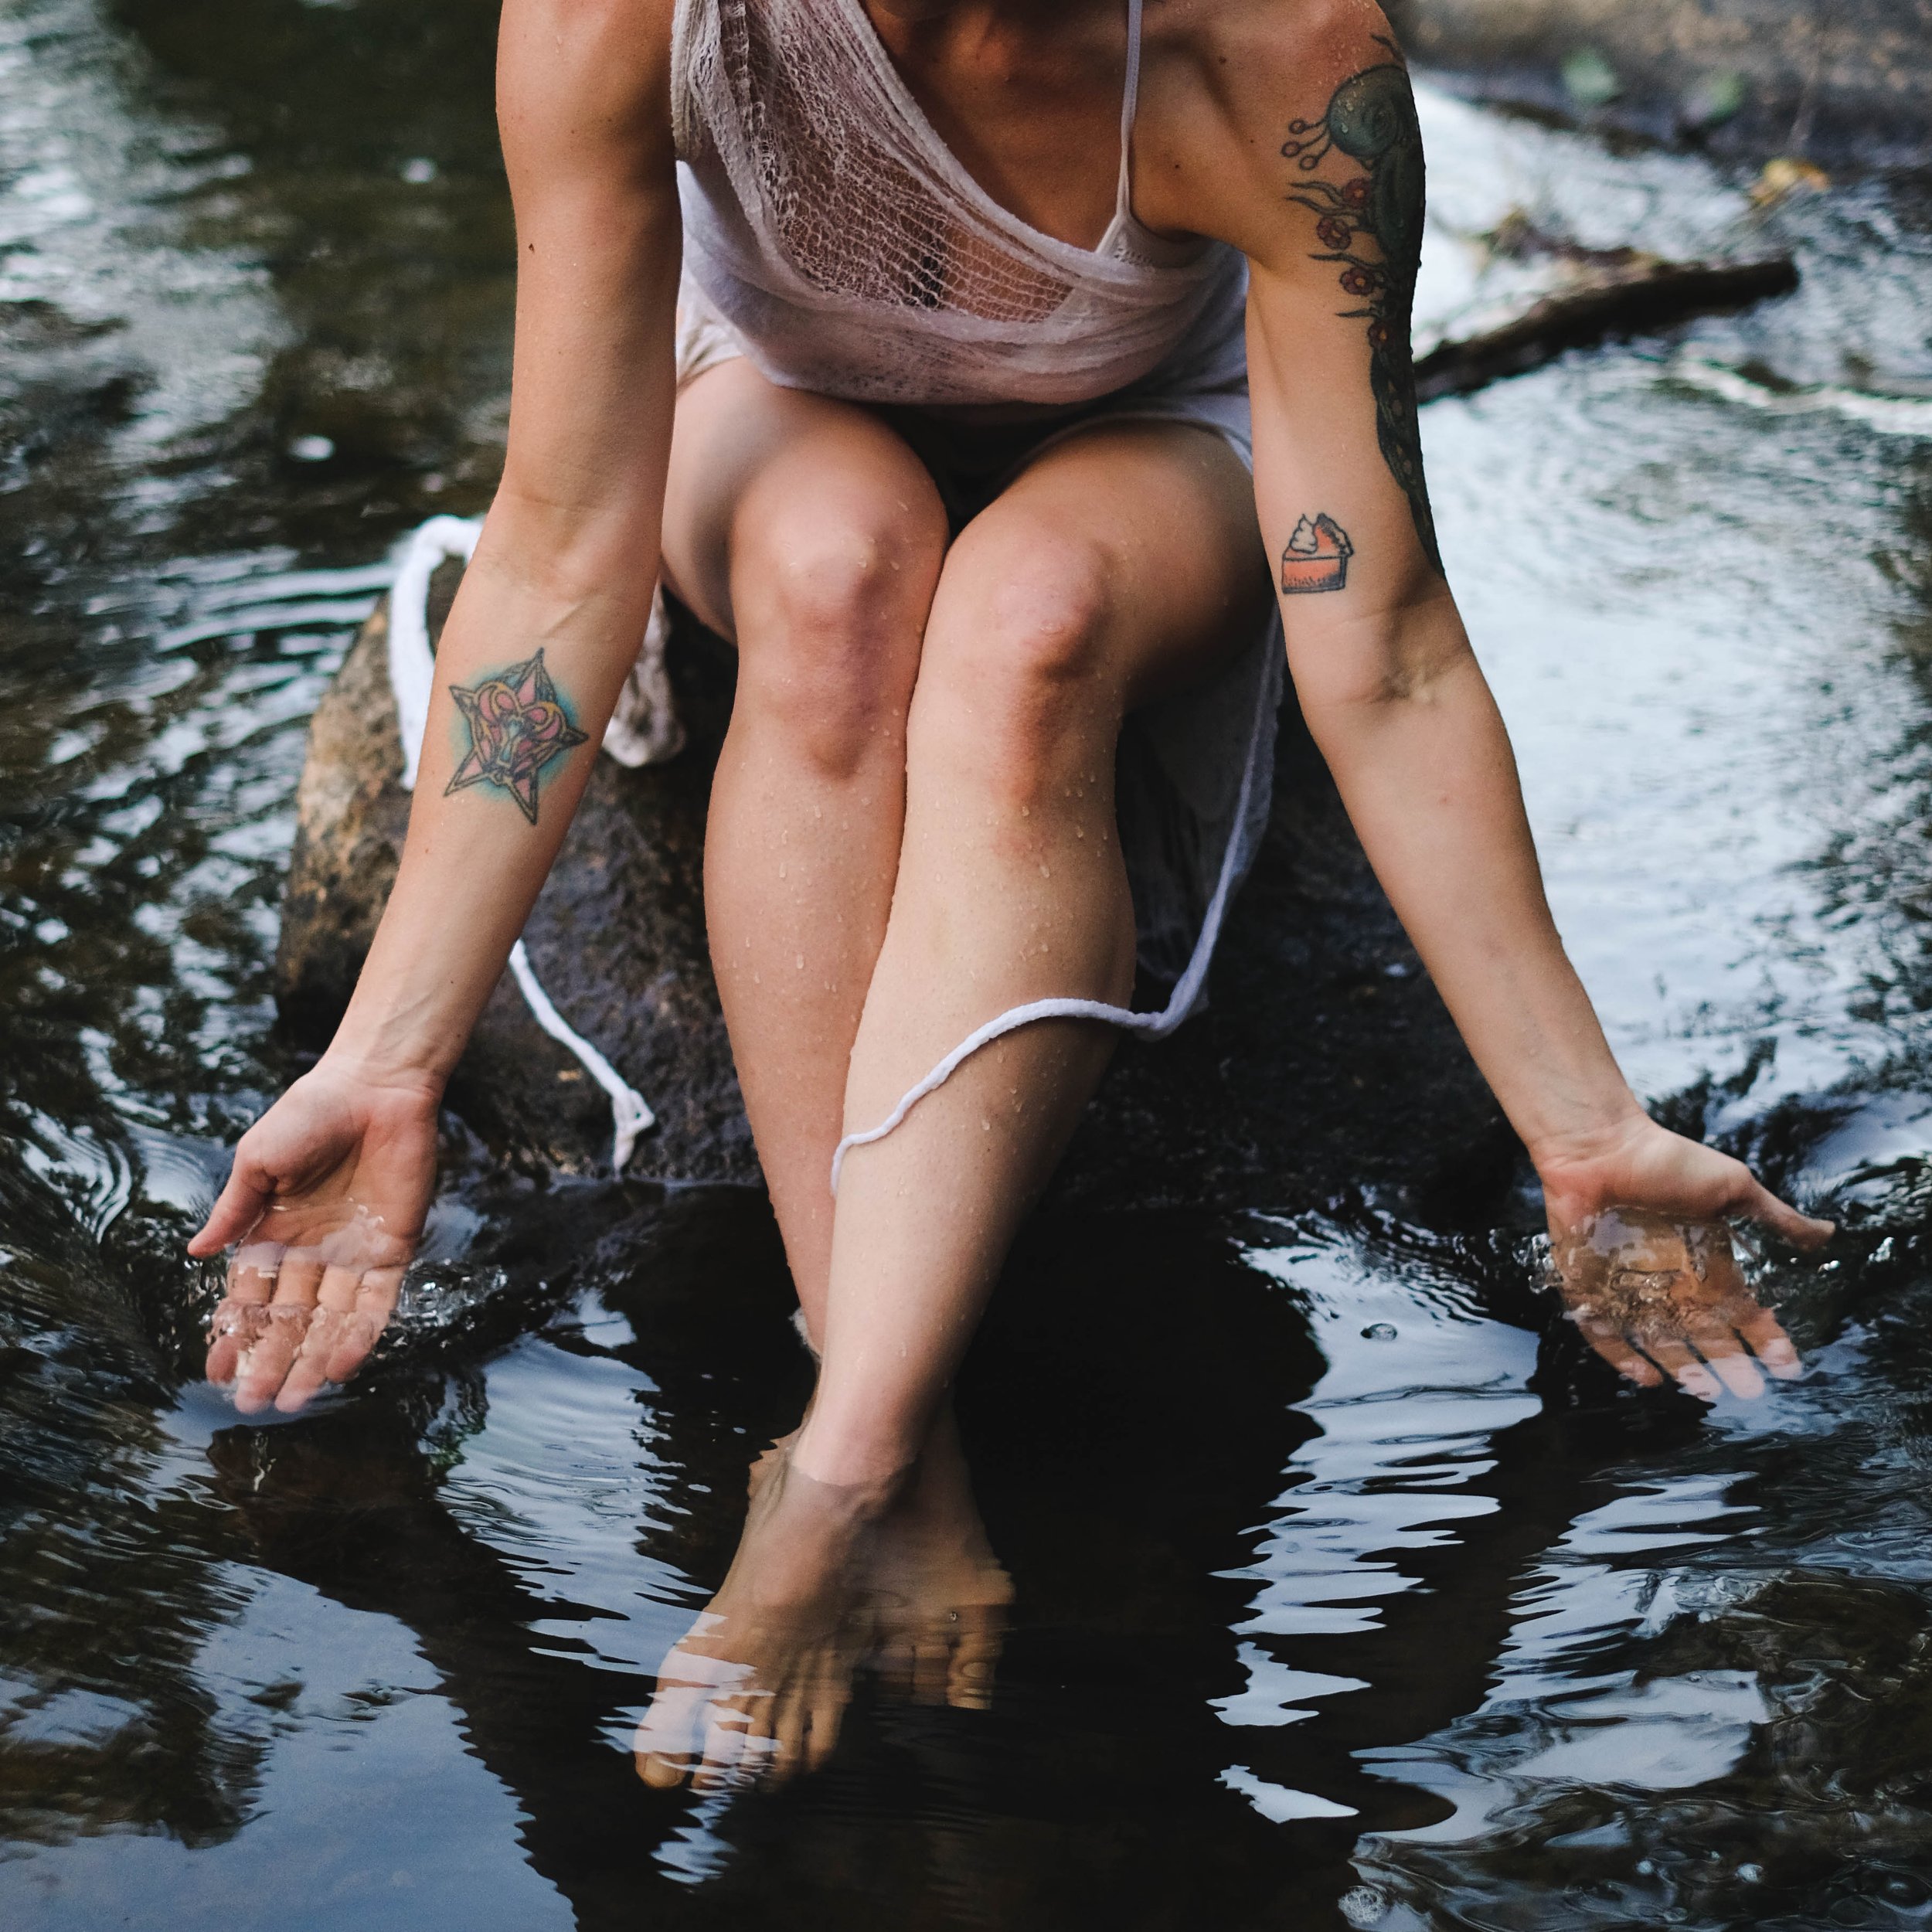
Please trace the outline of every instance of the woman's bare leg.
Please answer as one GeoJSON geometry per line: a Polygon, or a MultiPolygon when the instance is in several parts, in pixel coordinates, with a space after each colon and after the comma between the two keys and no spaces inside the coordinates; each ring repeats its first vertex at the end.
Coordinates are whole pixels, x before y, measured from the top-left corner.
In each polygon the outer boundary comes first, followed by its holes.
{"type": "MultiPolygon", "coordinates": [[[[1247,472],[1219,439],[1191,427],[1119,424],[1050,449],[960,536],[947,557],[930,614],[909,726],[906,828],[891,917],[852,1056],[845,1114],[849,1129],[876,1125],[910,1086],[972,1029],[1009,1006],[1057,994],[1124,1002],[1133,975],[1134,920],[1113,812],[1114,743],[1127,709],[1203,669],[1260,620],[1270,593],[1247,472]]],[[[1022,1029],[977,1054],[886,1140],[854,1150],[845,1164],[835,1219],[821,1376],[812,1412],[793,1454],[798,1467],[823,1481],[887,1483],[916,1458],[1022,1213],[1046,1180],[1111,1052],[1114,1036],[1098,1024],[1051,1021],[1022,1029]]]]}
{"type": "Polygon", "coordinates": [[[854,406],[774,386],[740,359],[699,376],[679,399],[663,539],[667,577],[681,598],[739,648],[737,696],[712,791],[706,852],[706,900],[714,967],[754,1135],[809,1330],[821,1337],[832,1209],[825,1179],[838,1135],[851,1046],[886,926],[903,831],[906,720],[924,625],[947,536],[945,516],[928,474],[903,442],[874,417],[854,406]]]}
{"type": "MultiPolygon", "coordinates": [[[[872,1125],[939,1056],[990,1015],[1021,1000],[1071,992],[1122,1000],[1132,978],[1133,923],[1112,813],[1114,740],[1128,705],[1197,671],[1247,633],[1267,597],[1246,473],[1218,441],[1195,429],[1121,427],[1095,433],[1047,453],[953,547],[927,618],[906,746],[906,813],[890,917],[851,1056],[845,1112],[853,1124],[872,1125]]],[[[819,1763],[835,1736],[852,1673],[868,1651],[911,1694],[984,1704],[1008,1587],[979,1527],[943,1393],[1019,1218],[1050,1167],[1112,1044],[1104,1029],[1051,1024],[1015,1034],[973,1060],[890,1138],[850,1157],[832,1225],[819,1394],[796,1444],[770,1463],[730,1573],[704,1616],[668,1657],[636,1743],[638,1771],[651,1784],[735,1782],[819,1763]]],[[[827,1186],[832,1138],[810,1110],[753,1106],[768,1172],[781,1162],[804,1193],[827,1186]]],[[[786,1032],[786,1007],[748,1002],[774,1054],[813,1050],[786,1032]]],[[[757,880],[771,869],[755,814],[747,832],[747,919],[760,916],[757,880]]],[[[749,1093],[769,1093],[736,1013],[733,1035],[749,1093]]],[[[713,907],[714,946],[730,949],[713,907]]]]}

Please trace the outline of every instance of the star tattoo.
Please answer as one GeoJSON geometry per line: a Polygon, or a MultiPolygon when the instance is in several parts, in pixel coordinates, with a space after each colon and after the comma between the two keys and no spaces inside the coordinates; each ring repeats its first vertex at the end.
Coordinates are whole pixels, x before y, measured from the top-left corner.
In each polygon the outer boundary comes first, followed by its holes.
{"type": "Polygon", "coordinates": [[[471,688],[452,687],[451,694],[470,732],[470,745],[446,787],[445,796],[481,782],[508,790],[531,825],[537,821],[539,803],[539,776],[543,767],[561,753],[587,741],[587,735],[573,726],[546,667],[540,648],[532,657],[485,678],[471,688]]]}

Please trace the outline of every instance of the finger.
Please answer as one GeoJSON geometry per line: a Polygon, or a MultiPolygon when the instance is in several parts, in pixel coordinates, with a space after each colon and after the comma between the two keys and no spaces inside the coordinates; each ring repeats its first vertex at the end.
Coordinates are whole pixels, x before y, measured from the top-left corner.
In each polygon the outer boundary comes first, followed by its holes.
{"type": "Polygon", "coordinates": [[[1737,1205],[1740,1212],[1767,1226],[1801,1251],[1811,1251],[1825,1244],[1835,1231],[1835,1223],[1803,1215],[1753,1179],[1750,1182],[1745,1199],[1737,1205]]]}
{"type": "Polygon", "coordinates": [[[1804,1372],[1801,1358],[1786,1332],[1770,1311],[1755,1307],[1736,1320],[1736,1327],[1765,1369],[1774,1378],[1787,1380],[1798,1379],[1804,1372]]]}
{"type": "Polygon", "coordinates": [[[1700,1323],[1690,1328],[1688,1339],[1725,1387],[1742,1400],[1753,1400],[1763,1396],[1765,1384],[1757,1366],[1727,1324],[1700,1323]]]}
{"type": "Polygon", "coordinates": [[[1580,1318],[1577,1325],[1597,1353],[1620,1374],[1642,1386],[1656,1386],[1662,1379],[1657,1367],[1630,1343],[1620,1328],[1613,1324],[1595,1318],[1580,1318]]]}
{"type": "Polygon", "coordinates": [[[262,1311],[273,1294],[282,1251],[279,1243],[247,1243],[238,1250],[230,1265],[224,1299],[211,1317],[209,1351],[204,1373],[211,1382],[224,1384],[233,1379],[241,1355],[253,1345],[265,1323],[262,1311]]]}
{"type": "Polygon", "coordinates": [[[1706,1402],[1715,1402],[1721,1387],[1709,1369],[1681,1342],[1674,1338],[1645,1338],[1644,1349],[1659,1367],[1675,1379],[1685,1392],[1706,1402]]]}
{"type": "Polygon", "coordinates": [[[207,1258],[244,1240],[256,1224],[274,1192],[276,1179],[254,1158],[238,1148],[228,1179],[202,1227],[189,1239],[186,1252],[197,1258],[207,1258]]]}
{"type": "Polygon", "coordinates": [[[309,1247],[291,1247],[284,1250],[276,1278],[273,1301],[278,1308],[293,1308],[305,1311],[315,1308],[325,1270],[318,1250],[309,1247]]]}
{"type": "Polygon", "coordinates": [[[362,1277],[354,1297],[353,1307],[333,1329],[333,1346],[328,1363],[328,1379],[338,1384],[347,1382],[367,1360],[394,1309],[405,1270],[400,1267],[371,1270],[362,1277]]]}
{"type": "Polygon", "coordinates": [[[291,1247],[284,1251],[267,1312],[270,1318],[240,1359],[236,1405],[243,1413],[257,1413],[276,1397],[304,1344],[323,1270],[315,1250],[291,1247]]]}
{"type": "Polygon", "coordinates": [[[304,1306],[277,1302],[266,1311],[268,1318],[253,1343],[240,1357],[234,1401],[237,1410],[244,1414],[257,1413],[267,1406],[281,1388],[299,1349],[308,1324],[308,1311],[304,1306]]]}
{"type": "Polygon", "coordinates": [[[274,1397],[276,1410],[288,1414],[299,1411],[330,1379],[327,1372],[334,1345],[333,1332],[342,1318],[319,1307],[311,1316],[282,1385],[274,1397]]]}

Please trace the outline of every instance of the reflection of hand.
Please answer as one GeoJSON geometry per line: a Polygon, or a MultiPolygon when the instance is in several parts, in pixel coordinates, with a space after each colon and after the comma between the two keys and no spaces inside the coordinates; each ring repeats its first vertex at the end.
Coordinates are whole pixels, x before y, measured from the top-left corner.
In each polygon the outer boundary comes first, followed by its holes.
{"type": "Polygon", "coordinates": [[[1801,1248],[1815,1248],[1832,1235],[1832,1223],[1804,1216],[1764,1189],[1741,1162],[1643,1120],[1600,1145],[1573,1145],[1539,1158],[1560,1290],[1591,1345],[1621,1372],[1646,1386],[1658,1383],[1662,1369],[1691,1393],[1712,1400],[1720,1384],[1744,1396],[1763,1392],[1758,1363],[1782,1379],[1799,1373],[1798,1358],[1783,1328],[1747,1291],[1723,1219],[1733,1216],[1755,1219],[1801,1248]]]}
{"type": "Polygon", "coordinates": [[[437,1092],[427,1084],[378,1085],[346,1076],[325,1061],[301,1079],[240,1141],[229,1182],[188,1251],[205,1257],[240,1243],[230,1266],[226,1297],[213,1321],[206,1372],[211,1382],[236,1381],[236,1406],[243,1412],[299,1410],[325,1382],[344,1382],[362,1365],[393,1310],[404,1271],[417,1243],[434,1183],[437,1092]]]}

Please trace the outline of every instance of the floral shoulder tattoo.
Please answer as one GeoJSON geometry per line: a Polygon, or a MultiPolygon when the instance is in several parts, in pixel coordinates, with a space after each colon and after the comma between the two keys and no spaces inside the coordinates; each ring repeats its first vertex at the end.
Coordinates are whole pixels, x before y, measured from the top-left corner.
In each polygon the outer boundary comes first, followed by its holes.
{"type": "Polygon", "coordinates": [[[1423,225],[1423,161],[1419,126],[1408,75],[1393,43],[1381,39],[1391,59],[1356,73],[1337,87],[1319,120],[1293,121],[1281,152],[1294,164],[1298,178],[1287,199],[1316,215],[1315,259],[1338,264],[1340,287],[1361,304],[1338,312],[1366,321],[1378,444],[1384,461],[1406,497],[1423,552],[1438,573],[1441,566],[1423,470],[1410,344],[1411,315],[1423,225]],[[1354,167],[1339,181],[1315,172],[1335,155],[1354,167]]]}

